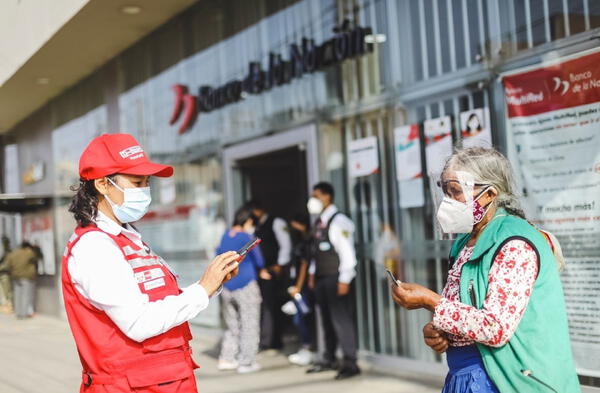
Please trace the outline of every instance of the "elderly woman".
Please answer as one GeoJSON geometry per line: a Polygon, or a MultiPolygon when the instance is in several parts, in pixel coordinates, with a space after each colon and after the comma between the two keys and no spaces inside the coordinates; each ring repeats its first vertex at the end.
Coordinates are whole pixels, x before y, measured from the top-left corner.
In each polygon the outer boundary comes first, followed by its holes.
{"type": "Polygon", "coordinates": [[[445,196],[436,215],[444,232],[459,234],[450,252],[450,266],[446,285],[441,295],[417,284],[403,283],[393,288],[393,297],[396,303],[408,309],[425,308],[433,312],[433,321],[423,328],[425,343],[439,353],[446,352],[449,370],[442,393],[485,392],[556,392],[564,393],[581,392],[571,353],[565,304],[554,255],[550,244],[541,232],[527,222],[514,194],[512,176],[508,160],[494,149],[471,148],[459,151],[447,160],[439,183],[445,196]]]}

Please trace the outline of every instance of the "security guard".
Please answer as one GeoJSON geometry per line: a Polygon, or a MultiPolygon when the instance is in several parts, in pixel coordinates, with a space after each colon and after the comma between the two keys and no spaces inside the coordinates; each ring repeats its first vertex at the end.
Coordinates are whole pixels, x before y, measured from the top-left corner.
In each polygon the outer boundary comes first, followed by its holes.
{"type": "Polygon", "coordinates": [[[180,290],[174,274],[167,264],[142,241],[141,236],[130,223],[139,220],[146,212],[151,201],[149,182],[149,176],[169,177],[173,174],[173,167],[151,163],[136,140],[129,134],[101,135],[90,142],[81,156],[79,164],[80,183],[69,209],[74,215],[78,225],[66,248],[62,262],[62,286],[67,317],[76,343],[83,369],[80,392],[170,392],[187,393],[198,392],[193,370],[198,367],[192,358],[188,342],[192,338],[187,322],[207,307],[211,296],[216,293],[221,285],[237,273],[237,253],[231,252],[217,256],[209,265],[201,280],[180,290]]]}
{"type": "Polygon", "coordinates": [[[261,329],[260,348],[264,350],[271,349],[280,350],[283,346],[282,334],[285,323],[284,316],[280,307],[288,300],[287,289],[289,270],[289,264],[291,259],[292,243],[286,221],[282,218],[270,215],[259,201],[254,200],[247,203],[247,207],[251,209],[258,222],[257,222],[255,235],[262,239],[261,250],[265,260],[265,265],[271,275],[272,279],[260,281],[261,293],[263,300],[261,310],[261,329]]]}
{"type": "Polygon", "coordinates": [[[313,237],[313,263],[311,264],[309,286],[314,287],[315,291],[316,302],[321,311],[322,326],[325,338],[325,352],[322,360],[309,369],[307,373],[314,373],[338,368],[336,379],[345,379],[360,374],[360,370],[357,364],[357,338],[354,307],[354,296],[353,283],[356,273],[355,269],[357,263],[353,239],[354,225],[350,219],[338,211],[337,207],[333,204],[334,196],[334,189],[332,185],[324,181],[315,185],[307,206],[310,214],[319,215],[315,225],[313,237]],[[336,365],[335,353],[339,342],[344,358],[340,365],[336,365]]]}

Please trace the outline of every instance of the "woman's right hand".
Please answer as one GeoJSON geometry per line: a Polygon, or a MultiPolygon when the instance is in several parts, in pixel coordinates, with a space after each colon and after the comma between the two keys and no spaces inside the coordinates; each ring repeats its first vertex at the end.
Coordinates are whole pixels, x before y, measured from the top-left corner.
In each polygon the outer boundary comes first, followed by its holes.
{"type": "Polygon", "coordinates": [[[213,295],[223,283],[226,277],[232,272],[236,270],[239,265],[237,261],[239,256],[235,251],[230,251],[216,256],[211,262],[205,271],[199,283],[206,291],[209,297],[213,295]]]}
{"type": "Polygon", "coordinates": [[[439,354],[443,353],[447,350],[449,343],[446,333],[435,328],[431,321],[424,326],[423,331],[424,339],[425,343],[439,354]]]}

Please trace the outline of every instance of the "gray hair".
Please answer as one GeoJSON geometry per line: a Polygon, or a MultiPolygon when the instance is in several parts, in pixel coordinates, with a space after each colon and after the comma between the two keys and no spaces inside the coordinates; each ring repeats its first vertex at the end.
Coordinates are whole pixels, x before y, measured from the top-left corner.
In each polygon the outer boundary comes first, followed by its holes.
{"type": "Polygon", "coordinates": [[[473,147],[458,150],[451,156],[447,160],[443,170],[443,173],[449,170],[454,171],[464,171],[470,173],[474,176],[476,183],[488,184],[494,187],[497,191],[498,195],[495,201],[497,208],[503,208],[510,214],[518,216],[525,219],[525,215],[515,191],[515,187],[513,174],[510,163],[506,157],[493,148],[473,147]]]}

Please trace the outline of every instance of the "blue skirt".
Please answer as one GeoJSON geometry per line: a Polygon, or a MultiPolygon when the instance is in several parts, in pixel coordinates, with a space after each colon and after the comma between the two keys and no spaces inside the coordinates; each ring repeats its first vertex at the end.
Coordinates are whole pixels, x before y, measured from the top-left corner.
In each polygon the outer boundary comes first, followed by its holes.
{"type": "Polygon", "coordinates": [[[449,372],[446,378],[442,393],[500,393],[490,379],[485,370],[479,351],[475,345],[461,347],[455,347],[449,346],[446,353],[449,372]]]}

